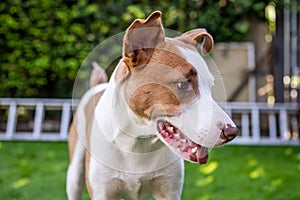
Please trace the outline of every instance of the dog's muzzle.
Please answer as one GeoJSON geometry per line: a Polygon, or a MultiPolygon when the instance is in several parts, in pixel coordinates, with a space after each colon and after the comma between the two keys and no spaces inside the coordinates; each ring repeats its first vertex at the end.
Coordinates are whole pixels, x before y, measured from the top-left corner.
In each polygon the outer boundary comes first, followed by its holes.
{"type": "MultiPolygon", "coordinates": [[[[206,164],[208,160],[208,154],[209,148],[198,144],[193,141],[186,136],[183,132],[171,123],[164,120],[159,120],[157,123],[157,128],[159,135],[163,142],[167,144],[172,150],[186,160],[192,162],[196,162],[200,164],[206,164]]],[[[230,141],[234,139],[238,134],[238,129],[230,124],[224,124],[222,129],[220,131],[220,139],[223,139],[222,143],[215,145],[217,146],[221,145],[230,141]]]]}

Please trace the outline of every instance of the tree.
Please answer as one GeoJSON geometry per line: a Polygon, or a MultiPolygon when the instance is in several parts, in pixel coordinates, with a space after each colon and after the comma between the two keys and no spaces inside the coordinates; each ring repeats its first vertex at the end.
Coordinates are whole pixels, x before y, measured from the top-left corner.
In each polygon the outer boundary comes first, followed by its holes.
{"type": "Polygon", "coordinates": [[[100,42],[113,35],[125,30],[135,18],[144,18],[154,10],[162,10],[164,27],[183,32],[196,27],[205,27],[214,37],[216,41],[242,41],[246,39],[250,27],[247,16],[254,15],[264,20],[264,9],[268,1],[263,1],[258,3],[254,0],[247,1],[243,0],[227,1],[228,0],[208,1],[197,0],[193,1],[175,1],[171,2],[164,0],[125,1],[121,0],[113,2],[109,1],[83,0],[74,1],[40,0],[8,0],[0,3],[0,97],[70,97],[74,80],[81,63],[91,50],[100,42]]]}

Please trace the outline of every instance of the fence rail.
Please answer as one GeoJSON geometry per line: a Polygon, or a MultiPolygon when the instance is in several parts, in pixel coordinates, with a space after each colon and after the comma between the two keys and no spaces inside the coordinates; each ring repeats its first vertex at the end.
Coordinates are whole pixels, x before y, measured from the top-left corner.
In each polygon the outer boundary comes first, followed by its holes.
{"type": "Polygon", "coordinates": [[[29,140],[52,141],[66,141],[68,137],[68,130],[72,116],[72,107],[77,106],[79,102],[78,100],[64,99],[24,99],[4,98],[0,98],[0,140],[29,140]],[[45,119],[47,112],[49,112],[50,117],[47,117],[50,119],[45,119]]]}
{"type": "MultiPolygon", "coordinates": [[[[42,141],[67,141],[68,130],[72,117],[72,111],[78,104],[80,100],[64,99],[28,99],[6,98],[0,98],[0,140],[19,140],[42,141]]],[[[236,144],[273,145],[299,145],[299,140],[300,108],[299,104],[280,104],[270,105],[263,103],[222,103],[220,104],[236,123],[240,131],[240,135],[230,143],[236,144]]]]}
{"type": "Polygon", "coordinates": [[[278,145],[283,144],[288,144],[295,145],[300,144],[299,136],[300,122],[300,108],[299,104],[279,104],[271,105],[264,103],[227,103],[221,105],[226,111],[233,119],[237,124],[239,128],[240,134],[238,138],[231,142],[237,144],[278,145]]]}

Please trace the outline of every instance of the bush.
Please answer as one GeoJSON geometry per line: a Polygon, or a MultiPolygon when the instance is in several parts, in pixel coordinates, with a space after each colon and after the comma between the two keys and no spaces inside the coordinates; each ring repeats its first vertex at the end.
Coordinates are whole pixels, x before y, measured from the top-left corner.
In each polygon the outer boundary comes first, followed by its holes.
{"type": "Polygon", "coordinates": [[[165,0],[155,1],[151,0],[137,1],[104,1],[82,0],[75,1],[61,0],[8,0],[0,4],[0,92],[0,96],[5,97],[71,97],[72,87],[78,69],[87,54],[101,41],[126,29],[135,18],[144,18],[154,10],[161,10],[163,14],[163,20],[165,27],[182,32],[197,27],[205,27],[214,37],[216,41],[242,41],[246,39],[250,25],[248,21],[250,15],[258,17],[264,21],[264,9],[268,1],[257,2],[253,0],[248,1],[244,0],[229,1],[225,0],[213,1],[196,0],[192,1],[176,1],[170,2],[165,0]]]}

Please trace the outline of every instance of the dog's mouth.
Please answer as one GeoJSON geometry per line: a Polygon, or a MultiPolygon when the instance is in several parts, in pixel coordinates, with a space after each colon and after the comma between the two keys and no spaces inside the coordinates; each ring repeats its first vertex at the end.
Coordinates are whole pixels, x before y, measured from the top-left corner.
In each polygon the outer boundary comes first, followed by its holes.
{"type": "Polygon", "coordinates": [[[196,162],[200,164],[206,164],[208,160],[208,148],[200,145],[187,138],[177,127],[168,122],[163,120],[159,120],[157,123],[157,128],[159,133],[162,137],[165,142],[166,143],[170,146],[171,146],[173,151],[180,155],[186,160],[190,161],[191,162],[196,162]]]}

